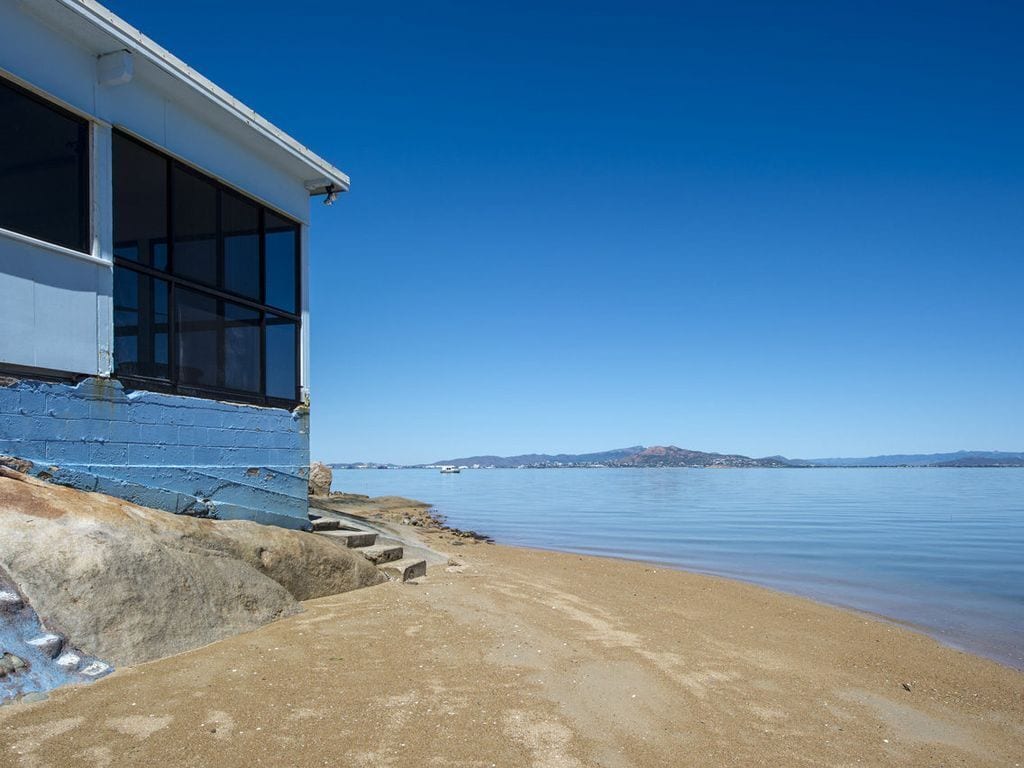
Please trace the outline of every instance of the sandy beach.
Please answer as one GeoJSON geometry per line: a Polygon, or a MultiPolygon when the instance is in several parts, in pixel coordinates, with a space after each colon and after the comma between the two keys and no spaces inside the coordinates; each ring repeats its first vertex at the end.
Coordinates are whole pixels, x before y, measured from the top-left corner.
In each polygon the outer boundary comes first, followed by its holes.
{"type": "Polygon", "coordinates": [[[1024,673],[945,647],[920,634],[877,620],[750,585],[631,562],[506,547],[462,539],[448,532],[421,531],[421,541],[451,555],[451,563],[435,565],[419,583],[391,583],[307,602],[305,613],[188,653],[120,671],[95,684],[56,691],[46,701],[0,707],[0,765],[40,768],[44,766],[539,766],[545,768],[588,766],[1017,766],[1024,757],[1024,673]]]}

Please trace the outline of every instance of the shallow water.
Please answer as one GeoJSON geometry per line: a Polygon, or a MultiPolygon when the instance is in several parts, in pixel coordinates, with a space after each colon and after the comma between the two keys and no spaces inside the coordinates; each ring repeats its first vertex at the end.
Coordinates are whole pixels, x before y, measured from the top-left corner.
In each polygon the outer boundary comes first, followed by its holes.
{"type": "Polygon", "coordinates": [[[442,475],[435,470],[336,470],[334,490],[375,495],[402,495],[430,502],[456,527],[479,530],[502,543],[659,562],[684,569],[742,579],[833,604],[871,612],[919,627],[947,644],[991,657],[1017,668],[1024,668],[1024,469],[715,469],[662,469],[464,470],[459,475],[442,475]]]}

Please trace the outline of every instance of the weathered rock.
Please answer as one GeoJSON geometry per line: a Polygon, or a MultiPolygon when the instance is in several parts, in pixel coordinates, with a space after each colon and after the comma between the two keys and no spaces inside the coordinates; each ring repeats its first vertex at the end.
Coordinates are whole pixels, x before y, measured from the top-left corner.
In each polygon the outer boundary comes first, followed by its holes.
{"type": "Polygon", "coordinates": [[[316,496],[330,496],[333,474],[331,468],[320,462],[315,462],[310,465],[309,480],[309,494],[316,496]]]}
{"type": "Polygon", "coordinates": [[[33,462],[16,457],[9,456],[4,454],[0,454],[0,465],[21,473],[27,473],[33,468],[33,462]]]}
{"type": "Polygon", "coordinates": [[[56,658],[62,649],[64,644],[64,638],[51,632],[37,637],[33,638],[26,641],[28,645],[37,648],[44,654],[50,658],[56,658]]]}
{"type": "Polygon", "coordinates": [[[22,599],[16,592],[6,589],[0,589],[0,613],[5,613],[19,610],[23,605],[22,599]]]}
{"type": "Polygon", "coordinates": [[[65,643],[65,638],[46,629],[42,624],[34,608],[25,601],[8,574],[0,568],[0,589],[18,595],[22,605],[18,609],[5,611],[0,618],[0,648],[4,651],[0,656],[0,704],[39,690],[48,690],[62,685],[94,679],[112,670],[107,664],[95,675],[83,675],[82,666],[100,664],[99,660],[65,643]]]}
{"type": "Polygon", "coordinates": [[[27,662],[18,656],[8,652],[4,652],[0,657],[0,678],[16,673],[27,668],[28,666],[27,662]]]}
{"type": "Polygon", "coordinates": [[[179,516],[130,504],[107,496],[50,485],[0,467],[0,563],[49,627],[72,639],[77,647],[119,666],[170,655],[251,629],[301,610],[298,601],[379,583],[386,578],[361,556],[323,537],[244,521],[218,521],[179,516]]]}
{"type": "Polygon", "coordinates": [[[80,665],[82,661],[81,656],[73,652],[64,652],[56,659],[55,663],[60,667],[67,669],[77,669],[80,665]]]}

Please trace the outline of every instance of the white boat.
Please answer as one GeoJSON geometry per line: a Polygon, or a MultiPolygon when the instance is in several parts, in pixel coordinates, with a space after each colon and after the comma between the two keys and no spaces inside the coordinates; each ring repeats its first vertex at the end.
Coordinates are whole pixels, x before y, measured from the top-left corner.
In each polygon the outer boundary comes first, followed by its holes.
{"type": "Polygon", "coordinates": [[[445,474],[454,474],[461,473],[459,467],[452,465],[445,465],[440,468],[440,473],[445,474]]]}

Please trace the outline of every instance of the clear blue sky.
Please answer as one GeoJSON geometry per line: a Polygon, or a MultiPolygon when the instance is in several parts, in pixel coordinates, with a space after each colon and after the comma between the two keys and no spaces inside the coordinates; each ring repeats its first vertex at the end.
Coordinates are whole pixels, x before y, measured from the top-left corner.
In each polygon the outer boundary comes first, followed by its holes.
{"type": "Polygon", "coordinates": [[[313,216],[313,453],[322,459],[416,462],[467,454],[597,450],[639,443],[798,457],[973,449],[1024,450],[1024,4],[1009,2],[475,3],[226,2],[110,0],[111,8],[352,176],[353,190],[330,209],[315,202],[313,216]]]}

